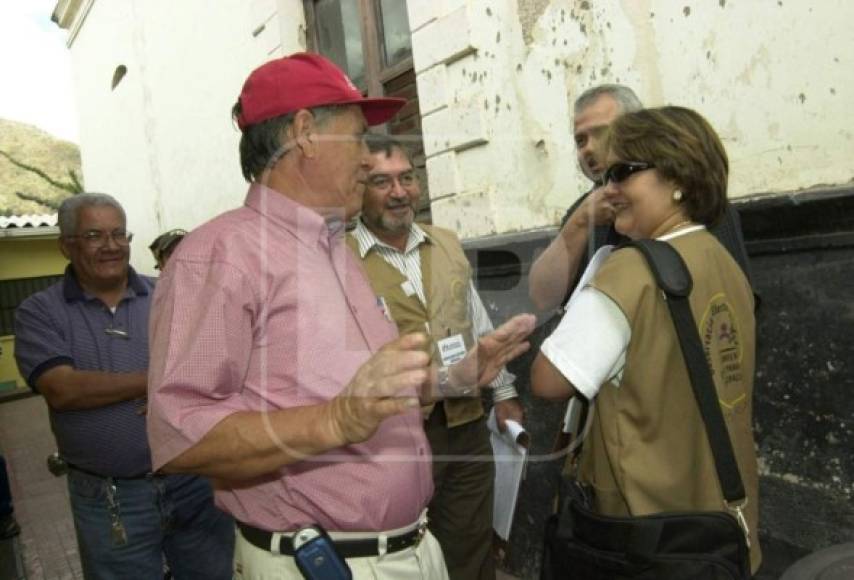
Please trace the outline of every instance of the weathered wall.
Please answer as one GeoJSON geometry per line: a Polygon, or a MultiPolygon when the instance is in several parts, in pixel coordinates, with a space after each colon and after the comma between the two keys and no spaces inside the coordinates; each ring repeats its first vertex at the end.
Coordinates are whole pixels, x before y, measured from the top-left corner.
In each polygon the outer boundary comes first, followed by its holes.
{"type": "MultiPolygon", "coordinates": [[[[852,100],[854,39],[844,28],[854,17],[854,5],[840,0],[675,2],[668,0],[411,0],[408,4],[425,139],[434,222],[455,228],[465,239],[552,226],[572,199],[586,189],[586,181],[576,167],[570,131],[571,102],[585,87],[611,80],[632,85],[648,104],[679,103],[700,109],[720,131],[732,157],[732,197],[848,183],[854,175],[854,109],[852,100]]],[[[73,43],[84,172],[89,189],[114,192],[130,208],[130,227],[139,235],[134,245],[134,264],[147,272],[153,265],[144,247],[158,233],[171,227],[192,227],[240,201],[245,187],[237,167],[237,133],[227,115],[247,71],[269,57],[304,48],[304,14],[298,0],[147,2],[136,0],[121,2],[95,1],[73,43]],[[109,85],[117,65],[128,66],[128,75],[113,91],[109,85]]]]}
{"type": "Polygon", "coordinates": [[[679,104],[695,108],[708,117],[726,143],[731,159],[731,197],[849,183],[854,177],[854,65],[854,37],[847,28],[854,19],[854,4],[838,0],[815,3],[805,0],[724,0],[701,2],[661,0],[452,0],[431,2],[414,0],[409,5],[431,190],[434,222],[456,228],[464,238],[526,230],[554,224],[569,202],[587,188],[576,166],[570,132],[571,101],[586,88],[604,82],[620,82],[634,87],[647,105],[679,104]]]}
{"type": "Polygon", "coordinates": [[[162,231],[177,227],[189,229],[242,202],[246,187],[240,172],[237,146],[240,136],[229,115],[248,71],[270,58],[303,48],[304,20],[301,3],[291,0],[237,0],[205,1],[129,0],[120,2],[95,1],[72,44],[83,167],[87,190],[113,193],[127,209],[130,230],[136,233],[132,251],[132,264],[142,271],[152,272],[154,263],[146,246],[162,231]],[[115,68],[125,64],[128,72],[115,89],[110,88],[115,68]]]}
{"type": "Polygon", "coordinates": [[[752,261],[755,285],[762,297],[757,329],[758,340],[754,422],[760,462],[761,526],[783,544],[810,551],[850,541],[854,534],[854,413],[852,361],[854,350],[854,310],[851,303],[850,274],[854,265],[854,190],[846,189],[761,199],[743,207],[741,214],[752,261]]]}

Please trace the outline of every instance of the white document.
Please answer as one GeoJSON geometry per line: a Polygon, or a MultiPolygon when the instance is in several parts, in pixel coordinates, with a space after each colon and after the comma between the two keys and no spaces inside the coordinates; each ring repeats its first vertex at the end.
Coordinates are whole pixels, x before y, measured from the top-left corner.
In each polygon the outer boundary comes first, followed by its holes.
{"type": "Polygon", "coordinates": [[[503,433],[499,431],[494,409],[490,413],[487,423],[490,433],[495,465],[494,513],[493,526],[498,536],[505,540],[509,539],[518,494],[526,463],[528,451],[528,435],[523,426],[512,420],[507,420],[507,429],[503,433]]]}

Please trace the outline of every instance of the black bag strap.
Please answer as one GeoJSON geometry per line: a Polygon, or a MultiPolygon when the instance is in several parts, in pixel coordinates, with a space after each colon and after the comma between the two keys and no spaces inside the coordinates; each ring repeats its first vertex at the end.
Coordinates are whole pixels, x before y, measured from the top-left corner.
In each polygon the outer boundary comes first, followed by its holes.
{"type": "Polygon", "coordinates": [[[664,292],[690,378],[692,389],[705,425],[707,436],[712,452],[718,477],[726,500],[731,504],[743,502],[746,496],[733,449],[718,400],[718,396],[700,339],[698,329],[688,301],[693,284],[691,276],[681,256],[670,244],[661,241],[645,239],[628,241],[619,247],[635,247],[644,255],[658,285],[664,292]]]}

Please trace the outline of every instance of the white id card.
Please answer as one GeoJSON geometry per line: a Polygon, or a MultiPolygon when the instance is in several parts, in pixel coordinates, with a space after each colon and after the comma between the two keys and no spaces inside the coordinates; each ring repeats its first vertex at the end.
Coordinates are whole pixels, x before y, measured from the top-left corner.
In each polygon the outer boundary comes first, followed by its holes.
{"type": "Polygon", "coordinates": [[[437,345],[443,366],[449,366],[458,362],[465,357],[466,351],[464,340],[462,334],[457,334],[437,341],[437,345]]]}

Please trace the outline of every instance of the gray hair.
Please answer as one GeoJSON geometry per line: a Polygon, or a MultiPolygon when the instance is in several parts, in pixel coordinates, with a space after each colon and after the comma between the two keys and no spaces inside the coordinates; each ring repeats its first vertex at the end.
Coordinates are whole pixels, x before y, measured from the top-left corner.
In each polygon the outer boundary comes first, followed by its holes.
{"type": "Polygon", "coordinates": [[[574,107],[574,114],[577,115],[583,110],[589,106],[602,95],[607,95],[614,99],[620,107],[622,114],[639,111],[644,108],[640,100],[632,89],[624,85],[616,84],[602,84],[590,88],[586,90],[575,100],[574,107]]]}
{"type": "MultiPolygon", "coordinates": [[[[265,120],[244,128],[240,139],[239,148],[241,169],[245,179],[249,182],[260,179],[266,169],[271,167],[288,152],[289,148],[287,144],[281,142],[282,137],[286,132],[293,122],[296,112],[292,112],[265,120]]],[[[341,106],[320,106],[309,109],[318,124],[324,123],[339,110],[341,106]]],[[[243,109],[239,101],[232,107],[232,117],[236,120],[240,115],[243,109]]]]}
{"type": "Polygon", "coordinates": [[[76,234],[78,216],[81,209],[88,207],[95,207],[108,206],[117,210],[126,223],[126,215],[124,210],[120,203],[113,197],[107,194],[99,193],[80,193],[68,197],[62,201],[58,211],[58,223],[60,231],[60,235],[63,237],[76,234]]]}

